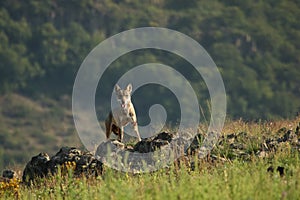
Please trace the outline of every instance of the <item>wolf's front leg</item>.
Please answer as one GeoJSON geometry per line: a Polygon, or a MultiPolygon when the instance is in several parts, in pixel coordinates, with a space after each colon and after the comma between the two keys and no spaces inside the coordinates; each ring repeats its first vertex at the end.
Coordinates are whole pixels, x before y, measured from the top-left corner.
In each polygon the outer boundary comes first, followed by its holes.
{"type": "Polygon", "coordinates": [[[137,122],[135,122],[131,125],[133,125],[134,132],[135,132],[137,136],[139,141],[141,141],[141,138],[138,130],[138,126],[137,122]]]}
{"type": "Polygon", "coordinates": [[[119,141],[122,142],[123,141],[124,133],[124,128],[122,125],[120,128],[119,137],[119,141]]]}

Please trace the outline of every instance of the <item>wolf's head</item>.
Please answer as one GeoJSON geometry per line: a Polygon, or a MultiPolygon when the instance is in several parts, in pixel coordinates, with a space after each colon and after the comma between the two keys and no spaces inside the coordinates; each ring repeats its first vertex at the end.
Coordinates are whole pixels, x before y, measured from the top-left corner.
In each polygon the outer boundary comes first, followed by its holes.
{"type": "Polygon", "coordinates": [[[128,104],[132,101],[131,100],[132,84],[128,84],[126,88],[123,91],[117,83],[115,87],[115,91],[117,98],[118,102],[120,103],[122,108],[125,108],[127,104],[128,104]]]}

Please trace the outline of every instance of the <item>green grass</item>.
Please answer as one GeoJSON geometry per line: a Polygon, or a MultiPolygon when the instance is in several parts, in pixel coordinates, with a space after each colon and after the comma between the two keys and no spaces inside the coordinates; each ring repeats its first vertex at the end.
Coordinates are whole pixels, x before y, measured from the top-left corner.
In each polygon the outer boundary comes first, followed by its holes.
{"type": "Polygon", "coordinates": [[[29,187],[21,185],[18,194],[8,191],[2,196],[9,199],[14,199],[17,194],[19,199],[144,199],[248,199],[299,199],[300,193],[300,163],[299,154],[288,150],[279,152],[271,159],[262,159],[254,157],[249,161],[245,161],[238,159],[231,162],[211,162],[203,160],[198,161],[194,171],[187,165],[183,163],[178,166],[173,165],[167,168],[152,173],[138,174],[135,175],[121,172],[106,168],[102,177],[89,179],[83,178],[74,178],[71,171],[63,177],[60,173],[53,177],[39,180],[34,186],[29,187]],[[273,172],[266,172],[271,165],[275,167],[280,166],[284,167],[285,174],[282,177],[277,171],[273,172]]]}
{"type": "MultiPolygon", "coordinates": [[[[299,182],[300,178],[299,155],[291,154],[287,156],[280,155],[274,159],[272,164],[275,166],[279,165],[285,167],[285,175],[281,177],[277,172],[271,173],[266,171],[270,165],[270,161],[257,159],[247,162],[240,161],[236,160],[230,163],[218,163],[213,165],[204,161],[193,171],[184,165],[179,168],[172,167],[148,174],[133,175],[114,171],[107,168],[102,178],[95,179],[73,178],[70,172],[69,176],[62,177],[58,175],[49,179],[42,180],[40,184],[31,188],[22,186],[19,193],[20,199],[35,199],[39,198],[44,199],[297,199],[300,195],[300,187],[299,182]]],[[[14,194],[7,197],[14,198],[14,194]]]]}

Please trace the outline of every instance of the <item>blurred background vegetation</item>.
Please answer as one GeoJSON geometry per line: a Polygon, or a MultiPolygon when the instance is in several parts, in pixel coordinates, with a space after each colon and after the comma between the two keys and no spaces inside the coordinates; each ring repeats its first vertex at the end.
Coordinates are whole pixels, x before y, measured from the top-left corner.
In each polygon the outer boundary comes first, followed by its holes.
{"type": "MultiPolygon", "coordinates": [[[[246,120],[290,118],[294,117],[300,109],[300,0],[234,0],[230,1],[220,0],[106,0],[30,0],[26,1],[16,0],[1,0],[0,6],[0,166],[13,162],[20,163],[29,158],[29,154],[43,150],[49,152],[60,145],[81,145],[72,124],[71,103],[72,88],[77,71],[86,55],[98,44],[106,38],[122,31],[137,27],[152,26],[165,27],[179,31],[198,41],[207,51],[216,63],[223,77],[228,99],[228,117],[232,119],[242,118],[246,120]]],[[[123,73],[136,65],[152,62],[160,62],[173,67],[190,78],[192,85],[199,94],[199,101],[207,111],[209,106],[209,96],[204,82],[193,71],[187,62],[166,52],[147,50],[124,56],[115,61],[106,73],[101,86],[105,91],[112,90],[114,84],[123,73]]],[[[149,96],[157,96],[171,111],[178,108],[178,101],[169,98],[170,92],[162,88],[149,90],[146,85],[147,93],[144,95],[136,94],[133,99],[138,111],[138,115],[142,115],[143,109],[155,102],[148,102],[149,96]]],[[[100,120],[105,118],[109,103],[97,104],[100,120]]],[[[103,94],[96,96],[100,103],[102,97],[110,94],[103,94]]]]}

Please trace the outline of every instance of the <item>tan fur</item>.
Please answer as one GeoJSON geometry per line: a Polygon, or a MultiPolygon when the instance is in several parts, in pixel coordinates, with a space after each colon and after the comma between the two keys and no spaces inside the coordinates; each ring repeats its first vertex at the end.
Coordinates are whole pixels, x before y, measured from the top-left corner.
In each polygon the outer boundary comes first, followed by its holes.
{"type": "Polygon", "coordinates": [[[120,103],[120,107],[118,107],[112,111],[110,112],[105,121],[106,131],[106,135],[107,139],[109,139],[112,132],[118,136],[118,141],[122,142],[124,134],[124,127],[131,123],[139,141],[141,141],[141,139],[138,131],[138,127],[136,115],[134,107],[131,101],[131,97],[132,85],[130,84],[123,90],[117,85],[115,86],[115,90],[117,97],[117,98],[120,103]]]}

